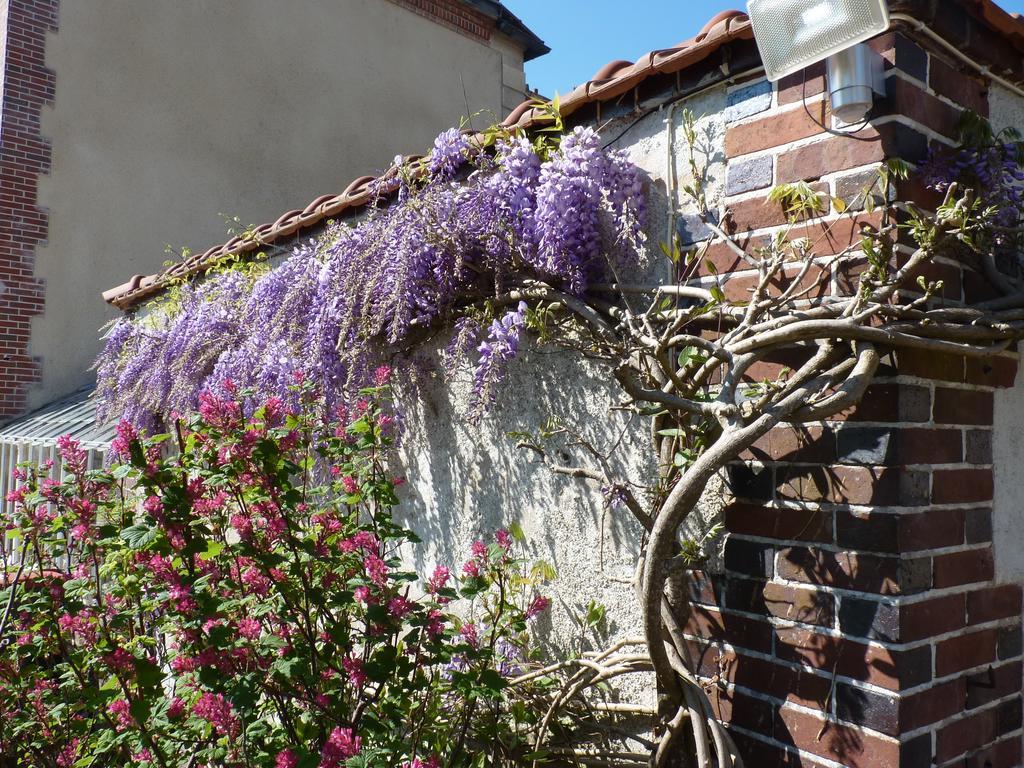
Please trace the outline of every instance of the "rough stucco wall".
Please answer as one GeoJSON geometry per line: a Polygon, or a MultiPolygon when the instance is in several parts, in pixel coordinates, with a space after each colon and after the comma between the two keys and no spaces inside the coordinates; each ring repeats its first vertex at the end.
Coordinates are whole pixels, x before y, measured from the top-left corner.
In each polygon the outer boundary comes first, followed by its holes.
{"type": "MultiPolygon", "coordinates": [[[[654,470],[647,420],[608,410],[623,398],[607,371],[572,354],[534,347],[511,365],[509,375],[500,389],[499,403],[477,428],[464,419],[473,371],[465,365],[449,384],[439,376],[428,382],[406,416],[407,433],[400,457],[409,482],[403,493],[403,509],[411,526],[425,539],[412,556],[420,570],[432,568],[435,563],[459,563],[473,540],[515,520],[521,524],[529,540],[531,556],[551,562],[560,576],[550,589],[556,601],[545,634],[552,646],[579,649],[579,628],[576,621],[592,598],[607,607],[607,624],[598,640],[608,641],[641,635],[640,618],[631,582],[639,558],[642,529],[625,510],[605,510],[599,489],[590,484],[550,473],[534,455],[516,449],[509,432],[534,432],[553,414],[573,432],[585,436],[599,451],[610,448],[622,436],[614,465],[635,484],[648,484],[654,470]]],[[[617,143],[651,176],[649,242],[653,263],[662,258],[657,244],[666,240],[667,225],[664,177],[667,160],[665,112],[646,117],[617,143]]],[[[709,137],[708,149],[715,163],[708,186],[713,200],[722,187],[724,88],[689,104],[709,137]]],[[[693,533],[702,532],[721,510],[721,486],[717,485],[708,492],[693,533]]],[[[588,461],[585,450],[570,446],[553,457],[565,464],[588,461]]],[[[637,678],[624,687],[643,697],[653,696],[650,681],[637,678]]],[[[675,160],[681,182],[688,176],[680,146],[675,160]]],[[[610,124],[602,133],[613,137],[625,124],[610,124]]],[[[673,115],[678,143],[681,109],[673,115]]],[[[438,366],[436,352],[427,358],[438,366]]]]}
{"type": "Polygon", "coordinates": [[[98,294],[135,274],[156,271],[165,258],[164,244],[201,250],[226,239],[221,212],[255,225],[325,193],[338,193],[353,178],[385,168],[396,153],[425,152],[434,136],[470,111],[484,110],[483,123],[502,111],[503,85],[512,77],[502,69],[519,65],[499,35],[490,48],[385,0],[189,0],[68,0],[60,5],[59,32],[48,40],[46,62],[56,73],[56,105],[44,113],[42,130],[53,142],[53,172],[41,181],[40,202],[51,211],[49,242],[37,253],[37,275],[46,282],[46,313],[33,321],[31,354],[43,357],[43,382],[31,395],[35,407],[84,384],[98,347],[97,329],[116,312],[104,305],[98,294]]]}
{"type": "Polygon", "coordinates": [[[996,581],[1024,583],[1024,523],[1021,513],[1024,508],[1024,485],[1021,481],[1021,469],[1024,465],[1024,377],[1019,369],[1014,388],[995,391],[993,442],[994,480],[993,537],[996,581]]]}
{"type": "MultiPolygon", "coordinates": [[[[996,581],[1024,583],[1024,520],[1021,515],[1024,508],[1024,484],[1021,480],[1021,469],[1024,465],[1024,374],[1019,370],[1014,388],[995,391],[995,402],[993,440],[994,486],[993,530],[996,581]]],[[[1000,130],[1009,127],[1024,131],[1024,100],[995,84],[990,92],[990,118],[994,128],[1000,130]]]]}

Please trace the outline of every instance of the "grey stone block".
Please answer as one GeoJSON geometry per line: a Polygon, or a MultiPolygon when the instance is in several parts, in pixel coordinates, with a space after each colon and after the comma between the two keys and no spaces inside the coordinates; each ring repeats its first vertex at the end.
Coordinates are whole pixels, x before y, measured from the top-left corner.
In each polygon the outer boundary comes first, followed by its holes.
{"type": "Polygon", "coordinates": [[[930,472],[924,471],[902,469],[899,474],[900,496],[900,503],[909,506],[923,506],[928,504],[930,500],[930,472]]]}
{"type": "MultiPolygon", "coordinates": [[[[874,207],[878,207],[885,204],[883,185],[877,171],[864,171],[838,178],[836,182],[836,196],[845,202],[849,211],[860,211],[865,209],[868,196],[872,199],[874,207]]],[[[891,197],[895,200],[895,187],[892,188],[891,197]]]]}
{"type": "Polygon", "coordinates": [[[707,239],[712,236],[712,231],[697,214],[693,214],[680,216],[677,222],[677,233],[681,246],[690,246],[707,239]]]}
{"type": "Polygon", "coordinates": [[[966,459],[969,464],[991,464],[993,459],[992,446],[992,437],[991,430],[970,430],[966,432],[966,459]]]}
{"type": "Polygon", "coordinates": [[[728,572],[760,578],[773,578],[775,548],[765,544],[729,537],[725,545],[725,567],[728,572]]]}
{"type": "Polygon", "coordinates": [[[931,417],[931,394],[927,388],[916,386],[903,386],[900,390],[898,409],[900,421],[921,422],[928,421],[931,417]]]}
{"type": "Polygon", "coordinates": [[[727,96],[727,106],[724,115],[727,122],[737,121],[760,113],[768,110],[771,106],[773,86],[768,80],[762,80],[732,92],[727,96]]]}
{"type": "Polygon", "coordinates": [[[992,509],[972,509],[966,511],[965,525],[966,543],[973,544],[992,542],[993,537],[992,509]]]}
{"type": "Polygon", "coordinates": [[[931,557],[923,557],[914,559],[900,560],[898,566],[898,581],[901,594],[907,595],[919,593],[930,589],[933,583],[932,578],[933,562],[931,557]]]}
{"type": "Polygon", "coordinates": [[[734,195],[769,187],[773,182],[773,158],[769,155],[729,164],[726,186],[726,195],[734,195]]]}
{"type": "Polygon", "coordinates": [[[840,683],[835,687],[836,707],[836,715],[841,719],[871,728],[891,736],[898,736],[900,731],[900,698],[894,694],[886,694],[840,683]]]}
{"type": "Polygon", "coordinates": [[[1003,627],[999,630],[997,642],[997,652],[999,660],[1003,660],[1020,656],[1024,650],[1024,637],[1020,626],[1003,627]]]}
{"type": "Polygon", "coordinates": [[[865,637],[886,642],[899,642],[899,606],[848,596],[842,596],[839,613],[841,631],[845,634],[860,637],[865,637]]]}
{"type": "Polygon", "coordinates": [[[843,464],[853,464],[883,466],[891,464],[895,459],[896,434],[894,430],[883,428],[865,428],[847,427],[837,431],[837,443],[838,463],[843,464]]]}

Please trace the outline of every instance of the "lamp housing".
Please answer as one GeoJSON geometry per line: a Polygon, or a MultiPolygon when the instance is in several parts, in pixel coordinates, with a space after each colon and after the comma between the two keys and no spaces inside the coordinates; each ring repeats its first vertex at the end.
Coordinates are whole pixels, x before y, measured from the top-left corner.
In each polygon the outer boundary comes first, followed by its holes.
{"type": "Polygon", "coordinates": [[[887,0],[747,0],[748,13],[768,80],[775,81],[826,59],[888,30],[890,22],[887,0]]]}
{"type": "Polygon", "coordinates": [[[827,59],[828,88],[832,113],[844,123],[853,124],[865,120],[873,105],[875,94],[886,96],[883,59],[880,55],[865,44],[861,43],[832,55],[827,59]]]}

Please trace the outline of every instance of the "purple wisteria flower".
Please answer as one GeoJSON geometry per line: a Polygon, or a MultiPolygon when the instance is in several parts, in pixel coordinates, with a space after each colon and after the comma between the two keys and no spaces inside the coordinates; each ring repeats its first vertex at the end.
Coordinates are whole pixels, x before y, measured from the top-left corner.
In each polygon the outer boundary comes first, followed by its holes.
{"type": "Polygon", "coordinates": [[[600,140],[597,133],[590,129],[579,128],[563,139],[560,152],[542,168],[537,195],[536,226],[540,265],[545,272],[564,277],[570,292],[578,294],[585,290],[589,281],[599,269],[598,260],[601,252],[600,215],[602,196],[601,182],[605,173],[604,160],[600,152],[600,140]]]}
{"type": "Polygon", "coordinates": [[[467,160],[467,154],[470,146],[467,138],[458,128],[451,128],[441,133],[435,140],[428,164],[428,170],[433,178],[442,181],[450,181],[467,160]]]}
{"type": "Polygon", "coordinates": [[[508,312],[501,318],[491,324],[487,338],[478,348],[480,355],[474,374],[472,411],[471,419],[478,422],[486,407],[493,403],[495,386],[501,381],[507,363],[516,357],[519,351],[521,331],[526,321],[525,314],[528,308],[525,302],[520,301],[516,309],[508,312]]]}
{"type": "MultiPolygon", "coordinates": [[[[418,331],[454,324],[456,333],[449,353],[470,352],[481,334],[466,297],[493,295],[521,277],[535,277],[577,294],[610,268],[638,263],[644,213],[643,190],[638,170],[620,153],[603,151],[597,132],[581,128],[566,137],[545,162],[526,138],[511,135],[497,141],[493,155],[478,149],[457,128],[443,132],[436,141],[427,165],[427,179],[392,172],[377,186],[381,198],[356,225],[329,224],[314,239],[300,242],[271,269],[215,271],[197,283],[178,287],[173,299],[147,316],[120,320],[111,329],[96,367],[101,418],[126,418],[138,427],[157,429],[170,413],[194,411],[203,392],[223,393],[227,383],[253,393],[248,407],[269,398],[294,399],[291,385],[298,374],[314,384],[325,411],[346,403],[372,382],[374,370],[385,361],[396,366],[398,375],[409,379],[416,364],[409,342],[418,331]],[[471,171],[462,183],[454,179],[468,164],[471,171]]],[[[489,326],[474,375],[473,411],[490,406],[505,364],[517,354],[525,304],[489,326]]],[[[443,363],[454,371],[450,354],[443,363]]]]}
{"type": "Polygon", "coordinates": [[[926,184],[941,193],[945,193],[954,182],[973,189],[982,205],[996,209],[994,223],[998,226],[1010,227],[1016,224],[1024,207],[1024,169],[1021,164],[1019,146],[1015,143],[1004,143],[998,142],[988,146],[966,146],[953,150],[932,148],[922,168],[926,184]]]}

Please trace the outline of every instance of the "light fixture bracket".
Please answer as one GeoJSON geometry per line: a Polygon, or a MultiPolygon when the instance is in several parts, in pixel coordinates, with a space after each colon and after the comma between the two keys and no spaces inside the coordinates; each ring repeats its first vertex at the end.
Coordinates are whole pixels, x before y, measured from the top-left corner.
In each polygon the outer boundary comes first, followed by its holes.
{"type": "Polygon", "coordinates": [[[875,94],[884,97],[886,93],[884,70],[884,61],[881,55],[863,42],[832,55],[827,61],[828,89],[832,113],[844,123],[855,124],[865,120],[873,105],[875,94]]]}

